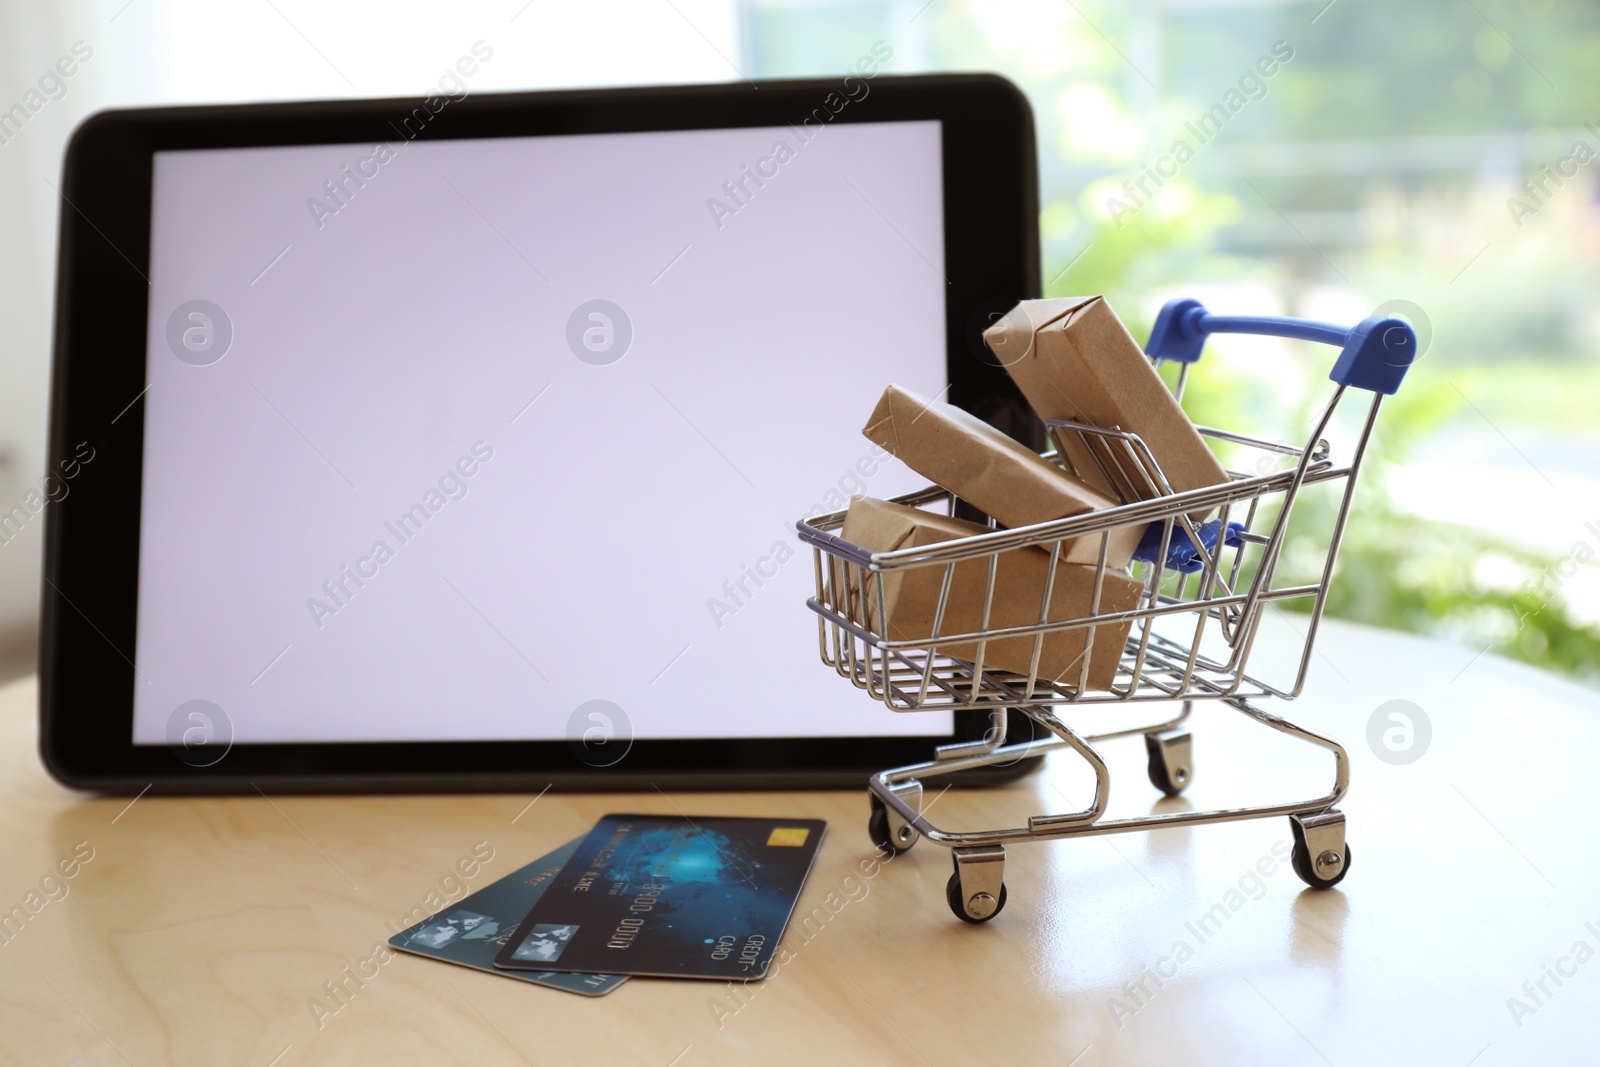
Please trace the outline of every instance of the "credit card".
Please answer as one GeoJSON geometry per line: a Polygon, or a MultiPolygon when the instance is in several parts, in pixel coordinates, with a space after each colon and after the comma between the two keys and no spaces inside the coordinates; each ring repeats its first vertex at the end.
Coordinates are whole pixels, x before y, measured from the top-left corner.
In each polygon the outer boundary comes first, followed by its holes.
{"type": "Polygon", "coordinates": [[[756,979],[765,975],[821,844],[826,824],[820,820],[607,815],[590,832],[493,961],[495,966],[511,970],[567,971],[734,980],[756,979]]]}
{"type": "Polygon", "coordinates": [[[494,958],[508,940],[515,924],[544,894],[584,839],[579,838],[468,896],[444,910],[388,939],[395,949],[593,997],[608,993],[627,979],[616,974],[565,973],[531,970],[504,971],[493,966],[494,958]]]}

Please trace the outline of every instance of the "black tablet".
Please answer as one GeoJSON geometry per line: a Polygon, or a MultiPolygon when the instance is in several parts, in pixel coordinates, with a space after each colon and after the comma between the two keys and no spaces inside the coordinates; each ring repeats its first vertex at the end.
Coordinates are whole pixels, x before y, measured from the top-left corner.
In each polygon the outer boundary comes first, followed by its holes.
{"type": "Polygon", "coordinates": [[[1012,84],[990,76],[886,77],[869,61],[839,80],[528,94],[470,94],[470,72],[419,99],[112,111],[89,118],[70,140],[63,179],[49,460],[64,492],[48,504],[40,666],[43,761],[63,783],[101,790],[344,790],[860,785],[866,772],[928,757],[934,744],[978,735],[979,725],[944,713],[892,714],[819,663],[816,620],[806,608],[814,566],[794,536],[797,517],[916,487],[917,480],[859,433],[887,382],[941,395],[1011,428],[1030,425],[1002,370],[985,360],[978,333],[994,313],[1038,292],[1036,164],[1030,108],[1012,84]]]}

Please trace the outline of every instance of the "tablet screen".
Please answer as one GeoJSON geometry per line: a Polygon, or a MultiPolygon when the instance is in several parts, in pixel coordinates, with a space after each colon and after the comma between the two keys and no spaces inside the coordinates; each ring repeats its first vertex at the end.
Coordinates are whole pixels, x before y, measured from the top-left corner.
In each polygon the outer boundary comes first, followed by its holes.
{"type": "Polygon", "coordinates": [[[941,123],[920,121],[486,139],[350,144],[156,152],[154,162],[133,741],[164,745],[173,708],[199,698],[226,710],[238,743],[564,739],[589,707],[621,708],[638,739],[949,734],[948,714],[891,714],[819,663],[811,558],[793,534],[797,517],[843,506],[852,491],[887,497],[920,484],[859,434],[885,383],[939,395],[947,382],[941,123]]]}

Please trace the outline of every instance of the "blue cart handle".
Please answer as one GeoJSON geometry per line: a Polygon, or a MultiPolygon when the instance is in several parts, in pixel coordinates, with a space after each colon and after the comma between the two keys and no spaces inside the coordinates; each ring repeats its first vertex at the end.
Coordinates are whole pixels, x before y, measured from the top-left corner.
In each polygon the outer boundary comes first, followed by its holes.
{"type": "Polygon", "coordinates": [[[1372,316],[1349,328],[1311,320],[1282,317],[1219,316],[1209,313],[1199,301],[1187,298],[1171,299],[1159,313],[1146,346],[1146,353],[1156,359],[1192,363],[1199,359],[1207,336],[1213,333],[1239,333],[1274,336],[1313,341],[1342,348],[1329,377],[1337,383],[1389,395],[1396,393],[1419,348],[1412,326],[1400,318],[1372,316]]]}

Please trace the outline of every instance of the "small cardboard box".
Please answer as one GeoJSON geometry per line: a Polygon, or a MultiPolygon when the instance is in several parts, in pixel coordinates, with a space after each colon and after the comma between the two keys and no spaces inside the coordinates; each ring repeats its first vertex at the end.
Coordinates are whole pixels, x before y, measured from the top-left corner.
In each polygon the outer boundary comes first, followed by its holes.
{"type": "MultiPolygon", "coordinates": [[[[967,411],[890,384],[863,430],[863,435],[903,461],[916,472],[963,499],[1007,527],[1016,528],[1115,507],[1117,503],[967,411]]],[[[1109,533],[1106,562],[1116,569],[1127,567],[1143,533],[1144,523],[1119,527],[1109,533]]],[[[1065,562],[1096,563],[1100,557],[1102,534],[1090,534],[1064,543],[1062,558],[1065,562]]]]}
{"type": "MultiPolygon", "coordinates": [[[[921,547],[992,531],[977,524],[871,498],[853,497],[840,537],[874,553],[921,547]]],[[[874,581],[866,581],[865,609],[868,626],[894,641],[925,641],[933,637],[933,623],[947,565],[933,565],[886,572],[883,578],[883,607],[888,626],[882,627],[874,581]]],[[[1030,545],[999,554],[988,628],[995,629],[1039,624],[1050,554],[1030,545]]],[[[941,634],[971,633],[982,628],[983,602],[988,583],[989,557],[978,557],[956,563],[939,630],[941,634]]],[[[1097,568],[1080,564],[1058,563],[1046,622],[1064,622],[1090,616],[1097,568]]],[[[1090,627],[1048,633],[1042,642],[1038,679],[1075,687],[1090,627]]],[[[1132,623],[1095,625],[1088,683],[1090,689],[1110,688],[1132,623]]],[[[1035,638],[1029,635],[988,642],[983,666],[1025,675],[1029,672],[1035,638]]],[[[1102,583],[1099,614],[1135,610],[1143,585],[1125,574],[1108,569],[1102,583]]],[[[968,661],[976,658],[977,643],[940,646],[939,652],[968,661]]],[[[860,596],[859,573],[852,568],[848,581],[853,594],[860,596]]]]}
{"type": "MultiPolygon", "coordinates": [[[[1041,419],[1068,420],[1135,433],[1145,442],[1175,493],[1228,482],[1228,476],[1141,349],[1102,296],[1025,300],[984,332],[984,338],[1041,419]]],[[[1076,434],[1067,434],[1065,450],[1074,467],[1095,488],[1124,501],[1155,496],[1148,485],[1108,464],[1109,481],[1076,434]]]]}

